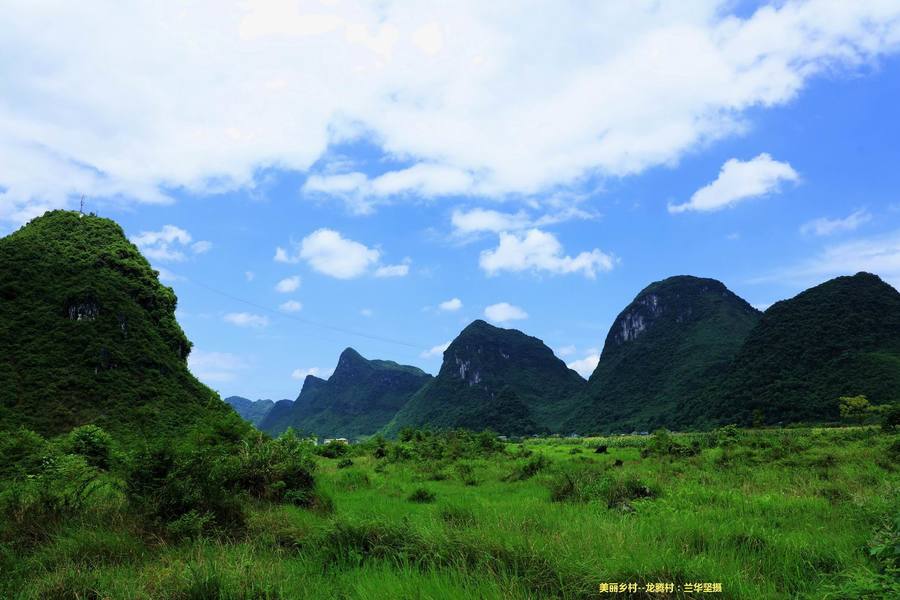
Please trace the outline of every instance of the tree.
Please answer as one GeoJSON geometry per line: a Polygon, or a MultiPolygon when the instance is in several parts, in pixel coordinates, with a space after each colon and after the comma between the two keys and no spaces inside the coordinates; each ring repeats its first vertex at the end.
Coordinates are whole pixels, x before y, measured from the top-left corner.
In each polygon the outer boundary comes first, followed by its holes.
{"type": "Polygon", "coordinates": [[[845,396],[839,398],[839,406],[841,418],[854,420],[861,422],[869,414],[875,411],[875,407],[872,406],[865,395],[860,395],[856,396],[845,396]]]}

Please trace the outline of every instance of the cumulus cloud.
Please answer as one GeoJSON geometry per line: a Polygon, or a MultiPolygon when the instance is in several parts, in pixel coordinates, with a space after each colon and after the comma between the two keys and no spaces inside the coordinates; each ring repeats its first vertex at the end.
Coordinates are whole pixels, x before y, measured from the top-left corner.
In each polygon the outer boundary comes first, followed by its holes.
{"type": "Polygon", "coordinates": [[[495,249],[482,251],[480,255],[479,266],[489,275],[494,275],[502,271],[520,272],[525,271],[544,271],[556,274],[580,273],[591,279],[595,278],[598,271],[609,271],[613,269],[616,259],[598,249],[583,252],[574,257],[565,255],[561,244],[553,234],[537,229],[531,229],[523,233],[500,233],[499,244],[495,249]]]}
{"type": "Polygon", "coordinates": [[[563,357],[570,356],[576,353],[577,349],[574,345],[569,345],[558,348],[556,351],[557,356],[563,357]]]}
{"type": "Polygon", "coordinates": [[[579,373],[583,378],[588,379],[596,368],[601,354],[595,349],[591,349],[583,358],[567,363],[567,367],[579,373]]]}
{"type": "Polygon", "coordinates": [[[515,320],[523,320],[528,318],[528,314],[520,307],[504,302],[487,306],[484,310],[484,314],[487,319],[496,323],[502,323],[515,320]]]}
{"type": "Polygon", "coordinates": [[[807,235],[825,236],[843,232],[854,231],[860,226],[870,221],[873,216],[863,208],[852,213],[845,218],[829,219],[824,217],[812,220],[802,225],[800,229],[802,234],[807,235]]]}
{"type": "Polygon", "coordinates": [[[431,358],[438,357],[442,356],[447,349],[451,343],[451,341],[447,341],[446,343],[435,346],[426,351],[423,352],[419,355],[423,358],[431,358]]]}
{"type": "Polygon", "coordinates": [[[531,217],[525,210],[520,210],[514,213],[498,211],[493,209],[476,208],[468,210],[456,209],[452,212],[451,218],[454,234],[459,237],[465,237],[484,232],[500,233],[550,225],[576,219],[592,219],[599,218],[597,214],[577,207],[573,204],[578,202],[578,198],[568,197],[557,202],[565,205],[537,217],[531,217]]]}
{"type": "Polygon", "coordinates": [[[300,277],[295,275],[283,279],[278,282],[275,287],[275,290],[280,293],[290,293],[297,290],[300,287],[301,281],[300,277]]]}
{"type": "Polygon", "coordinates": [[[769,154],[763,153],[748,161],[743,161],[733,158],[724,163],[716,180],[695,192],[687,203],[676,205],[671,204],[667,207],[670,213],[679,213],[689,211],[709,212],[723,209],[745,200],[777,192],[783,182],[796,182],[800,177],[788,163],[773,160],[769,154]]]}
{"type": "Polygon", "coordinates": [[[192,373],[203,382],[212,383],[230,382],[235,379],[239,371],[246,369],[248,365],[244,359],[234,354],[221,352],[210,352],[193,349],[188,358],[188,366],[192,373]]]}
{"type": "Polygon", "coordinates": [[[458,298],[454,297],[454,298],[441,302],[438,306],[439,310],[450,312],[458,311],[463,306],[462,301],[458,298]]]}
{"type": "Polygon", "coordinates": [[[20,221],[76,200],[83,192],[94,202],[171,202],[170,188],[201,194],[253,187],[261,167],[272,166],[307,174],[305,193],[344,197],[362,213],[385,199],[411,195],[528,196],[575,183],[587,176],[624,176],[671,163],[699,145],[746,130],[747,109],[782,105],[795,98],[812,77],[854,69],[900,47],[900,6],[897,2],[785,1],[736,16],[730,1],[621,3],[543,2],[543,6],[504,1],[335,3],[308,10],[298,3],[201,0],[172,8],[164,3],[137,0],[129,10],[83,10],[82,4],[15,1],[4,5],[5,34],[0,41],[0,56],[16,58],[3,63],[4,101],[0,109],[0,220],[20,221]],[[328,159],[331,147],[362,139],[399,164],[374,175],[335,172],[328,159]],[[49,31],[47,22],[67,24],[49,31]]]}
{"type": "Polygon", "coordinates": [[[131,237],[131,241],[136,245],[147,258],[158,261],[180,262],[186,259],[185,252],[189,251],[195,254],[202,254],[212,249],[212,243],[208,241],[198,241],[192,244],[192,236],[185,230],[173,225],[165,225],[160,231],[145,231],[131,237]]]}
{"type": "Polygon", "coordinates": [[[301,302],[294,300],[289,300],[279,305],[279,309],[285,312],[289,313],[298,312],[302,310],[303,306],[301,302]]]}
{"type": "Polygon", "coordinates": [[[304,238],[300,245],[299,257],[306,261],[313,269],[323,274],[340,279],[351,279],[363,275],[368,269],[379,261],[380,252],[355,241],[345,238],[338,232],[330,229],[323,228],[317,230],[304,238]]]}
{"type": "Polygon", "coordinates": [[[225,321],[240,327],[259,328],[265,327],[269,324],[269,320],[267,317],[250,313],[241,312],[239,313],[228,313],[223,317],[225,321]]]}

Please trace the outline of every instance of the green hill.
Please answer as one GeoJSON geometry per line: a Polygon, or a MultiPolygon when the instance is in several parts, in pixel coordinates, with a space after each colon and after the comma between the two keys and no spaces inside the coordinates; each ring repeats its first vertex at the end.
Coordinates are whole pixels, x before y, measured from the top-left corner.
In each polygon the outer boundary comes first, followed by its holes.
{"type": "Polygon", "coordinates": [[[241,417],[256,426],[258,426],[275,404],[275,401],[268,399],[258,400],[254,401],[240,396],[231,396],[224,399],[237,413],[241,417]]]}
{"type": "Polygon", "coordinates": [[[504,434],[523,434],[546,430],[559,431],[564,421],[570,416],[577,394],[583,389],[584,381],[577,373],[566,367],[541,340],[513,329],[499,328],[478,319],[464,329],[445,351],[442,366],[437,377],[416,393],[394,418],[385,430],[389,435],[406,426],[429,426],[437,428],[465,427],[475,429],[489,428],[504,434]]]}
{"type": "Polygon", "coordinates": [[[367,360],[352,348],[347,348],[342,353],[334,371],[327,381],[308,375],[297,399],[288,411],[273,412],[260,424],[263,430],[273,434],[279,433],[289,426],[300,432],[327,437],[357,437],[373,434],[386,424],[417,390],[427,383],[432,377],[418,368],[382,360],[367,360]]]}
{"type": "Polygon", "coordinates": [[[859,272],[856,276],[838,277],[771,306],[748,336],[721,387],[712,391],[709,401],[718,420],[749,425],[754,419],[754,413],[766,423],[839,421],[837,398],[846,395],[865,395],[874,403],[896,402],[900,397],[900,293],[875,275],[859,272]]]}
{"type": "Polygon", "coordinates": [[[192,346],[175,320],[176,297],[173,290],[160,284],[156,273],[114,221],[67,211],[51,211],[0,240],[0,427],[25,426],[43,434],[53,435],[86,423],[95,423],[113,432],[145,437],[183,429],[206,415],[232,413],[231,409],[188,371],[186,360],[192,346]]]}
{"type": "Polygon", "coordinates": [[[650,430],[662,426],[673,428],[696,425],[705,415],[695,413],[688,422],[681,406],[691,403],[706,387],[719,379],[760,317],[760,313],[716,280],[689,276],[675,276],[649,285],[618,315],[608,333],[599,363],[591,376],[576,416],[568,423],[569,427],[580,432],[650,430]]]}

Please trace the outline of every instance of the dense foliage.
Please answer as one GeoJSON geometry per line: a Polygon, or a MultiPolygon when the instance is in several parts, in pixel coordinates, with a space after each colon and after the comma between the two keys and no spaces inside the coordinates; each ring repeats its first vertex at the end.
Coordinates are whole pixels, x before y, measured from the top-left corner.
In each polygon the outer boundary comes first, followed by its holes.
{"type": "Polygon", "coordinates": [[[464,427],[475,429],[487,427],[504,434],[525,434],[543,431],[559,431],[564,421],[572,412],[576,396],[586,383],[577,373],[567,368],[542,341],[516,330],[498,328],[477,319],[462,331],[444,353],[444,359],[438,376],[415,394],[397,414],[385,430],[388,434],[394,434],[405,426],[427,426],[443,428],[464,427]]]}
{"type": "Polygon", "coordinates": [[[21,425],[43,434],[55,434],[92,422],[111,432],[127,433],[136,437],[155,436],[181,429],[205,417],[231,411],[214,393],[195,379],[187,369],[186,360],[191,346],[175,319],[176,298],[172,290],[159,284],[157,274],[114,221],[67,211],[52,211],[0,240],[0,430],[21,425]]]}
{"type": "Polygon", "coordinates": [[[272,400],[252,400],[238,396],[229,396],[223,400],[232,407],[239,416],[256,426],[259,426],[261,422],[271,410],[276,403],[272,400]]]}
{"type": "Polygon", "coordinates": [[[651,430],[661,426],[673,428],[694,427],[704,424],[704,415],[695,415],[688,421],[680,407],[701,395],[702,391],[718,381],[750,331],[758,322],[760,313],[716,280],[685,276],[676,276],[654,283],[643,290],[617,317],[608,333],[599,363],[589,381],[581,403],[566,427],[576,431],[628,432],[634,430],[651,430]]]}
{"type": "Polygon", "coordinates": [[[716,419],[746,424],[752,423],[754,411],[761,414],[763,423],[836,422],[840,419],[838,398],[864,396],[875,406],[900,401],[900,293],[873,274],[860,273],[851,277],[839,277],[805,291],[791,299],[777,303],[767,310],[757,327],[750,333],[721,385],[710,390],[704,402],[687,407],[686,414],[694,420],[708,415],[716,419]]]}
{"type": "Polygon", "coordinates": [[[273,412],[261,422],[260,427],[269,433],[277,434],[289,427],[325,437],[356,437],[373,434],[388,422],[416,391],[433,378],[418,368],[382,360],[367,360],[350,347],[342,352],[334,372],[327,381],[313,376],[307,376],[300,394],[289,412],[273,412]]]}

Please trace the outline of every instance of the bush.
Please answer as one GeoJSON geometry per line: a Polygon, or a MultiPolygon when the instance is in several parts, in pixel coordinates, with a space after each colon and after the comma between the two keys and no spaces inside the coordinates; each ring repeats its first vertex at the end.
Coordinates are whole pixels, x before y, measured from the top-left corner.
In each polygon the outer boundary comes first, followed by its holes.
{"type": "Polygon", "coordinates": [[[28,475],[37,473],[40,469],[44,458],[48,450],[48,443],[42,436],[28,429],[22,428],[17,430],[6,432],[0,437],[0,479],[7,479],[22,478],[28,475]]]}
{"type": "Polygon", "coordinates": [[[529,479],[550,465],[550,461],[542,454],[538,454],[524,463],[518,465],[506,479],[508,481],[521,481],[529,479]]]}
{"type": "Polygon", "coordinates": [[[562,472],[550,483],[551,500],[555,502],[580,502],[603,501],[609,509],[625,504],[628,500],[658,497],[658,490],[644,483],[635,476],[621,476],[608,473],[596,469],[582,468],[562,472]]]}
{"type": "Polygon", "coordinates": [[[409,502],[419,503],[430,503],[435,501],[436,497],[434,493],[430,491],[425,488],[417,488],[408,498],[409,502]]]}
{"type": "Polygon", "coordinates": [[[665,457],[663,456],[677,457],[697,455],[700,451],[700,443],[696,439],[690,447],[682,445],[675,441],[669,432],[664,429],[658,429],[653,435],[645,447],[641,449],[640,455],[645,458],[650,456],[665,457]]]}
{"type": "Polygon", "coordinates": [[[349,458],[345,458],[338,462],[337,467],[339,469],[344,469],[353,466],[353,460],[349,458]]]}
{"type": "Polygon", "coordinates": [[[316,446],[316,454],[323,457],[334,459],[343,457],[348,453],[349,449],[348,445],[341,442],[335,442],[333,441],[321,446],[316,446]]]}
{"type": "Polygon", "coordinates": [[[83,456],[90,465],[103,470],[108,470],[111,464],[113,443],[112,438],[105,430],[95,425],[85,425],[74,429],[65,437],[64,448],[70,453],[83,456]]]}

